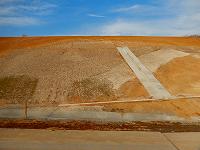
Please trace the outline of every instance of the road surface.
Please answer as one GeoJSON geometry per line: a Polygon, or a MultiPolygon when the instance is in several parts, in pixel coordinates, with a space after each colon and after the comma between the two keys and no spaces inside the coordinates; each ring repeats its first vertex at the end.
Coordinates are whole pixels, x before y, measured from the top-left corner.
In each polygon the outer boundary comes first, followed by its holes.
{"type": "Polygon", "coordinates": [[[67,131],[63,130],[58,130],[52,131],[54,130],[22,129],[0,129],[0,150],[42,150],[46,149],[51,150],[86,150],[90,149],[95,150],[141,150],[200,150],[200,133],[168,133],[164,134],[157,132],[146,132],[114,131],[75,131],[71,130],[67,131]]]}

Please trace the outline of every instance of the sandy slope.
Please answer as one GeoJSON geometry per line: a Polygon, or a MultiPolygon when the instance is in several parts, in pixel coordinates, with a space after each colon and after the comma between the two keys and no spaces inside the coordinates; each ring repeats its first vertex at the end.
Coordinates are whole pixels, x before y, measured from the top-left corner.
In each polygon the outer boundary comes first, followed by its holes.
{"type": "Polygon", "coordinates": [[[175,95],[200,95],[200,59],[192,56],[184,56],[186,57],[177,58],[162,66],[157,70],[156,75],[163,85],[166,86],[169,91],[175,95]]]}
{"type": "Polygon", "coordinates": [[[118,112],[132,112],[136,113],[155,114],[166,114],[166,118],[168,114],[169,115],[183,117],[188,119],[192,119],[192,117],[199,117],[200,115],[200,98],[192,99],[188,99],[179,99],[168,101],[161,101],[143,102],[122,103],[110,104],[104,104],[103,106],[104,108],[103,109],[107,111],[118,112]]]}
{"type": "MultiPolygon", "coordinates": [[[[105,79],[111,82],[116,95],[115,99],[122,98],[148,98],[149,96],[144,88],[129,68],[117,51],[115,46],[128,46],[141,60],[150,70],[154,72],[156,76],[170,92],[171,94],[178,95],[200,95],[200,81],[199,70],[200,40],[195,38],[190,38],[186,37],[182,38],[174,37],[25,37],[21,38],[0,38],[0,77],[26,75],[38,79],[38,83],[31,101],[39,103],[52,103],[69,102],[67,97],[69,89],[75,81],[79,80],[80,81],[87,78],[105,79]]],[[[85,101],[93,101],[94,99],[84,99],[78,98],[78,102],[85,101]]],[[[95,101],[105,100],[101,96],[96,98],[95,101]]]]}

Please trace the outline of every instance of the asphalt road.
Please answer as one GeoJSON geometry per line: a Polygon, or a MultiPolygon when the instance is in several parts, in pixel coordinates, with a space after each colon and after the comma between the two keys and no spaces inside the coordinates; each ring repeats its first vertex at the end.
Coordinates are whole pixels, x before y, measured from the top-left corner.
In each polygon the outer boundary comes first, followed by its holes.
{"type": "Polygon", "coordinates": [[[62,149],[71,150],[86,150],[90,149],[95,150],[122,150],[120,149],[127,150],[159,150],[200,150],[200,133],[172,133],[162,134],[158,132],[146,132],[114,131],[81,131],[49,130],[18,129],[0,129],[0,150],[42,150],[46,149],[51,150],[64,150],[62,149]]]}

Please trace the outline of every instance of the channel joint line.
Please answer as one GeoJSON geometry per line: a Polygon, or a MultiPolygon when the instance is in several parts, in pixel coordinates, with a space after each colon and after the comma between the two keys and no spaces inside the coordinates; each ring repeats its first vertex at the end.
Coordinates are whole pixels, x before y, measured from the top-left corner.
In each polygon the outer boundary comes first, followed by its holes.
{"type": "Polygon", "coordinates": [[[122,56],[131,69],[135,74],[137,78],[138,78],[145,88],[152,98],[157,99],[169,99],[173,97],[165,88],[160,82],[160,81],[156,79],[152,72],[146,68],[138,58],[130,51],[128,47],[117,47],[117,48],[119,52],[122,56]]]}

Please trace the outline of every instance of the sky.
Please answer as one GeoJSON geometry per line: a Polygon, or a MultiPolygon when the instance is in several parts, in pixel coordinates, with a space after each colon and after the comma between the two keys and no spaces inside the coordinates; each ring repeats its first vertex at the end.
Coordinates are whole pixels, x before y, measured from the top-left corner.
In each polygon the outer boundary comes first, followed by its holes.
{"type": "Polygon", "coordinates": [[[32,36],[43,36],[50,35],[48,36],[62,35],[60,36],[68,35],[72,36],[81,35],[101,35],[99,36],[108,35],[124,35],[157,36],[182,36],[196,34],[200,34],[200,0],[0,0],[0,36],[19,36],[23,35],[32,36]]]}

